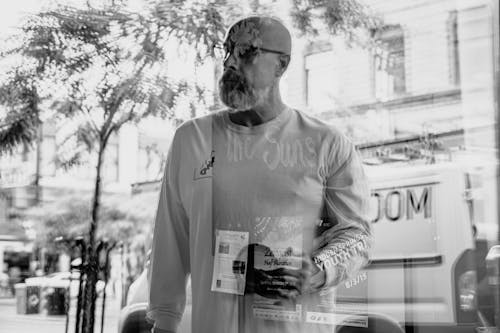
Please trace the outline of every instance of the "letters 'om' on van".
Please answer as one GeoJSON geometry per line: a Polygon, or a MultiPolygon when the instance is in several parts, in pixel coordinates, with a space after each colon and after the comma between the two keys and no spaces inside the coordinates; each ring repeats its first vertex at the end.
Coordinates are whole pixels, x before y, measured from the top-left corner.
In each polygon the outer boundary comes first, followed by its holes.
{"type": "Polygon", "coordinates": [[[386,189],[377,189],[371,192],[371,222],[374,223],[386,221],[395,222],[406,220],[413,220],[416,215],[423,214],[424,219],[432,218],[432,199],[433,185],[422,185],[417,187],[406,187],[386,189]]]}

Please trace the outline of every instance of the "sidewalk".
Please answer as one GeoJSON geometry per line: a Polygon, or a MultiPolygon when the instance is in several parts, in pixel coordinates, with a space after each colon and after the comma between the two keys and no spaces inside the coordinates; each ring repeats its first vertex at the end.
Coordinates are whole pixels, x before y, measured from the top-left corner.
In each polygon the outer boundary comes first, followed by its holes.
{"type": "MultiPolygon", "coordinates": [[[[17,314],[16,309],[16,302],[15,298],[0,298],[0,333],[56,333],[65,333],[66,315],[48,315],[44,313],[38,314],[17,314]]],[[[120,305],[117,299],[110,298],[106,301],[104,333],[116,333],[118,325],[120,305]]],[[[72,299],[70,306],[70,316],[68,332],[74,332],[76,307],[76,299],[72,299]]],[[[102,301],[98,298],[96,305],[95,332],[100,333],[101,327],[101,313],[102,301]]]]}

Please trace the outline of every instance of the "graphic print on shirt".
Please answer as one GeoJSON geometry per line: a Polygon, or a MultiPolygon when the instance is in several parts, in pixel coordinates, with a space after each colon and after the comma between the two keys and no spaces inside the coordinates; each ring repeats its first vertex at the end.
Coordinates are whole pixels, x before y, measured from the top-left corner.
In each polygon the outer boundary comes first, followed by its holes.
{"type": "Polygon", "coordinates": [[[253,138],[249,136],[245,137],[229,133],[229,139],[227,145],[227,157],[229,162],[239,162],[251,160],[257,158],[262,159],[270,170],[275,170],[280,166],[286,168],[313,168],[317,163],[317,155],[316,148],[321,138],[315,141],[311,136],[300,137],[296,138],[278,139],[277,132],[280,128],[271,125],[268,130],[263,135],[267,147],[265,150],[258,152],[258,145],[256,145],[253,138]]]}
{"type": "Polygon", "coordinates": [[[213,176],[213,174],[212,170],[214,165],[215,159],[215,152],[213,149],[212,151],[209,158],[201,162],[201,166],[197,168],[196,169],[195,167],[193,180],[195,180],[203,178],[208,178],[213,176]]]}

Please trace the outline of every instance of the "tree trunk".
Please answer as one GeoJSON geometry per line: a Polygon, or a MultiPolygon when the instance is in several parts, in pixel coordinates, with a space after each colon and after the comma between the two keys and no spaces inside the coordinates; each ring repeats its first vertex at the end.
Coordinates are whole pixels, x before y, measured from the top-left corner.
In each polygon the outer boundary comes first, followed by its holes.
{"type": "Polygon", "coordinates": [[[98,152],[98,156],[96,170],[96,175],[94,193],[91,214],[91,221],[87,246],[87,262],[86,275],[85,296],[83,308],[82,333],[93,333],[94,331],[95,308],[96,298],[96,284],[98,280],[98,274],[99,270],[98,261],[98,254],[96,251],[96,233],[98,225],[98,214],[100,206],[101,182],[101,172],[104,154],[105,143],[101,143],[98,152]]]}
{"type": "Polygon", "coordinates": [[[36,86],[32,85],[31,90],[32,88],[32,106],[33,110],[36,115],[36,160],[35,183],[34,185],[35,189],[35,204],[39,205],[41,201],[40,193],[41,193],[40,185],[41,169],[42,147],[41,147],[43,139],[43,124],[40,119],[39,114],[38,104],[39,98],[36,86]]]}
{"type": "Polygon", "coordinates": [[[38,205],[41,203],[41,194],[40,196],[41,191],[40,187],[41,169],[42,147],[41,148],[43,138],[42,137],[43,133],[42,128],[43,124],[39,123],[37,127],[36,142],[36,163],[35,180],[34,184],[35,190],[35,204],[38,205]]]}

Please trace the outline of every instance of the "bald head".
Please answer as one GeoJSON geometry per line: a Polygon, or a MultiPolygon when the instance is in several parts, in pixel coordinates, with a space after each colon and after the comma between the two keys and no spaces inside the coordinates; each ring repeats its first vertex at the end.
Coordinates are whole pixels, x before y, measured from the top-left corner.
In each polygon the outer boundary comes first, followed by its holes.
{"type": "Polygon", "coordinates": [[[283,54],[290,55],[291,51],[291,37],[287,28],[278,20],[270,17],[262,16],[252,16],[243,19],[233,24],[227,32],[225,43],[247,45],[270,50],[278,52],[283,54]]]}
{"type": "Polygon", "coordinates": [[[221,101],[233,110],[240,111],[264,107],[270,109],[283,107],[279,90],[279,80],[287,68],[290,61],[291,45],[291,37],[287,28],[278,20],[273,18],[252,16],[241,20],[232,25],[228,31],[224,44],[225,54],[223,63],[224,72],[219,83],[221,101]]]}

